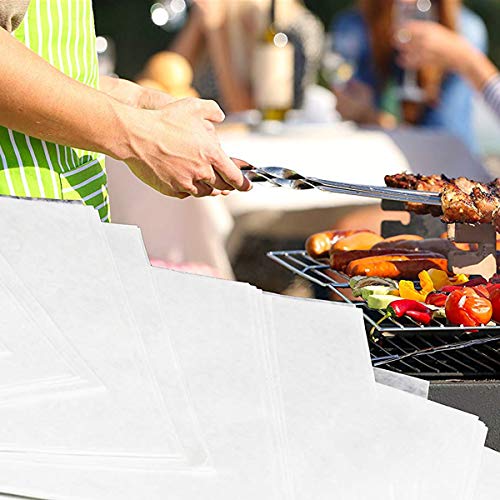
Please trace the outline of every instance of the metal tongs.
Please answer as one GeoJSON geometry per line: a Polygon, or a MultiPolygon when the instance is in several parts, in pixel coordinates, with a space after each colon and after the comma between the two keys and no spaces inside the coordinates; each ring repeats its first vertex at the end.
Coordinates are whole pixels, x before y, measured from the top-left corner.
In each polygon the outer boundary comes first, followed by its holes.
{"type": "Polygon", "coordinates": [[[285,187],[297,190],[314,189],[327,192],[396,201],[441,206],[441,198],[439,193],[432,193],[420,191],[399,189],[382,186],[361,185],[338,182],[311,177],[304,176],[291,169],[273,166],[261,167],[256,167],[242,160],[232,158],[234,162],[238,165],[248,179],[253,182],[267,182],[273,186],[280,187],[285,187]]]}

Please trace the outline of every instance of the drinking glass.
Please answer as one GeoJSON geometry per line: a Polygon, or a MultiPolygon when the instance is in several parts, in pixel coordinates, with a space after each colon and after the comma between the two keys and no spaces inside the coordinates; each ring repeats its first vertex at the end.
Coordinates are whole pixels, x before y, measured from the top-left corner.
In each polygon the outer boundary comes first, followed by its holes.
{"type": "MultiPolygon", "coordinates": [[[[431,0],[395,0],[394,5],[394,27],[397,39],[401,43],[408,43],[410,40],[410,35],[404,27],[406,23],[415,20],[434,20],[434,8],[431,0]]],[[[424,95],[422,90],[418,84],[418,73],[414,70],[405,70],[403,76],[403,81],[398,93],[400,100],[410,102],[420,103],[424,101],[424,95]]]]}

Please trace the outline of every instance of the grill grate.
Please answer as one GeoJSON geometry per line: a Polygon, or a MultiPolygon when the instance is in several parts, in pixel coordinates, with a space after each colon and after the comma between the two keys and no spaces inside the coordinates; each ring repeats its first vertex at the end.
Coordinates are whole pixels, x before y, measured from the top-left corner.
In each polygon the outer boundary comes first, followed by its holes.
{"type": "Polygon", "coordinates": [[[268,257],[292,272],[319,286],[329,289],[340,300],[352,304],[363,309],[373,366],[381,366],[394,371],[432,380],[443,379],[500,379],[500,324],[493,324],[472,329],[447,325],[444,320],[434,320],[429,326],[422,326],[410,319],[397,319],[391,318],[380,322],[383,316],[381,312],[368,309],[363,301],[358,301],[349,296],[348,277],[331,269],[327,264],[314,260],[304,251],[280,251],[268,253],[268,257]],[[376,337],[369,334],[370,330],[376,332],[376,337]]]}

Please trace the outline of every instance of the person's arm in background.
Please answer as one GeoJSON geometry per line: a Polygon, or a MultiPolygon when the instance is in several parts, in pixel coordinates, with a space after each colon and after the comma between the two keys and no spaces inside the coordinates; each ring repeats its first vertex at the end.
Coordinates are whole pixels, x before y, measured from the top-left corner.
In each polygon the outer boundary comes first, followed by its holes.
{"type": "Polygon", "coordinates": [[[168,49],[179,54],[188,60],[192,67],[195,67],[199,56],[203,48],[204,36],[201,18],[193,13],[191,13],[184,28],[179,33],[168,49]]]}
{"type": "Polygon", "coordinates": [[[216,103],[192,99],[177,101],[167,105],[161,110],[143,110],[122,103],[103,92],[92,89],[66,76],[16,40],[5,29],[0,29],[0,60],[2,64],[0,75],[0,124],[28,135],[59,144],[103,153],[124,161],[139,178],[163,194],[179,197],[208,195],[232,188],[247,190],[251,186],[236,166],[222,151],[216,137],[213,123],[223,121],[224,115],[216,103]]]}
{"type": "Polygon", "coordinates": [[[194,0],[194,4],[191,18],[185,31],[174,44],[171,49],[187,58],[195,66],[196,54],[189,44],[199,43],[205,40],[209,56],[216,75],[220,93],[225,110],[229,112],[236,112],[251,109],[253,105],[250,92],[245,83],[237,77],[236,71],[231,59],[230,43],[228,36],[226,23],[227,9],[226,0],[194,0]]]}
{"type": "Polygon", "coordinates": [[[376,82],[372,81],[375,77],[369,73],[372,67],[370,43],[369,35],[361,15],[354,10],[341,15],[333,21],[330,31],[334,39],[335,49],[347,62],[353,66],[354,73],[352,77],[345,85],[335,86],[331,89],[337,99],[337,110],[344,120],[350,120],[362,125],[373,125],[385,128],[394,128],[397,124],[396,118],[392,115],[377,108],[374,87],[376,82]]]}
{"type": "Polygon", "coordinates": [[[398,46],[400,53],[400,63],[404,66],[411,69],[417,69],[427,64],[440,66],[448,71],[457,73],[467,80],[475,89],[483,93],[486,100],[500,118],[500,75],[498,70],[482,51],[463,37],[438,24],[426,22],[411,22],[407,27],[411,37],[409,42],[398,46]]]}

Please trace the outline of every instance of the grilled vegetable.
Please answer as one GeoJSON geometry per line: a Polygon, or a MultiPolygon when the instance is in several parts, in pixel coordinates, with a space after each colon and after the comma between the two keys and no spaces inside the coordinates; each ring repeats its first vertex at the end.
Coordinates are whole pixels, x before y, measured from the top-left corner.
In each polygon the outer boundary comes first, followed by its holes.
{"type": "Polygon", "coordinates": [[[425,301],[427,305],[430,305],[435,306],[440,308],[444,308],[445,306],[446,301],[448,297],[448,294],[441,292],[433,292],[428,295],[425,301]]]}
{"type": "Polygon", "coordinates": [[[493,312],[492,316],[494,321],[499,322],[500,322],[500,288],[494,288],[490,293],[490,299],[492,306],[493,312]]]}
{"type": "Polygon", "coordinates": [[[464,274],[460,274],[450,277],[447,272],[441,270],[435,269],[431,269],[425,272],[433,284],[435,290],[439,291],[446,286],[458,286],[463,284],[469,281],[468,276],[464,274]]]}
{"type": "Polygon", "coordinates": [[[491,320],[493,312],[492,303],[487,299],[478,295],[472,288],[464,288],[452,292],[447,299],[445,306],[447,319],[452,324],[472,327],[486,324],[491,320]]]}
{"type": "Polygon", "coordinates": [[[368,286],[361,289],[361,295],[364,300],[368,300],[369,297],[373,295],[384,296],[389,295],[395,289],[387,286],[368,286]]]}
{"type": "Polygon", "coordinates": [[[384,310],[388,308],[392,303],[398,301],[403,301],[398,297],[390,295],[370,295],[367,300],[367,304],[370,309],[380,310],[384,310]]]}
{"type": "Polygon", "coordinates": [[[357,288],[361,288],[369,286],[388,286],[392,288],[397,289],[398,285],[396,281],[387,278],[373,277],[359,276],[355,276],[350,279],[349,285],[353,290],[357,288]]]}
{"type": "Polygon", "coordinates": [[[426,325],[430,323],[432,319],[432,311],[424,304],[420,302],[412,300],[406,300],[404,299],[391,303],[387,310],[387,316],[401,318],[405,316],[409,317],[421,324],[426,325]]]}
{"type": "Polygon", "coordinates": [[[399,285],[394,280],[382,278],[374,277],[357,276],[351,279],[349,283],[354,297],[359,297],[363,295],[363,290],[371,287],[388,288],[390,292],[397,291],[399,285]]]}

